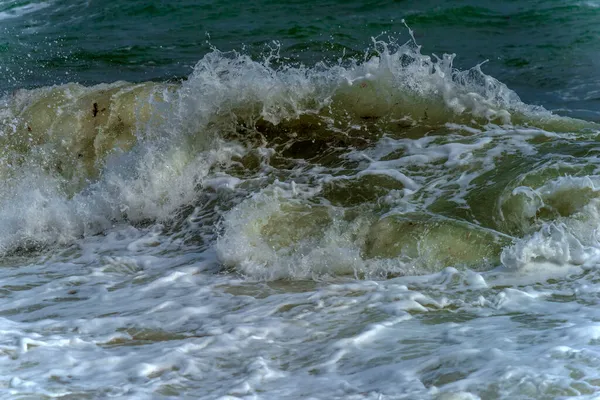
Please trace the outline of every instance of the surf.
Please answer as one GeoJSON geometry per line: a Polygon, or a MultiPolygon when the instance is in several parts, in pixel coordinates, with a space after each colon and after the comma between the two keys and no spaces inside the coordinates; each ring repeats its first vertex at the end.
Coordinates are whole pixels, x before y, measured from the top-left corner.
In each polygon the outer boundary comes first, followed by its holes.
{"type": "Polygon", "coordinates": [[[0,248],[4,253],[69,243],[78,238],[101,233],[118,224],[164,224],[176,226],[206,204],[222,204],[206,218],[215,226],[206,228],[224,267],[261,279],[299,278],[326,275],[386,276],[429,273],[453,265],[485,270],[500,264],[505,247],[542,226],[531,224],[531,196],[498,191],[482,203],[469,201],[472,191],[483,190],[475,181],[500,169],[503,151],[511,162],[522,162],[538,151],[535,143],[581,136],[597,131],[594,123],[554,115],[540,107],[524,104],[510,88],[482,72],[480,64],[464,72],[453,68],[454,55],[426,56],[414,40],[402,44],[375,40],[363,60],[347,59],[331,65],[321,62],[312,67],[277,64],[267,57],[262,63],[238,52],[211,51],[198,62],[190,76],[181,82],[110,83],[87,87],[75,83],[20,91],[4,96],[0,113],[1,163],[0,248]],[[478,209],[498,210],[494,218],[478,214],[478,209]]]}

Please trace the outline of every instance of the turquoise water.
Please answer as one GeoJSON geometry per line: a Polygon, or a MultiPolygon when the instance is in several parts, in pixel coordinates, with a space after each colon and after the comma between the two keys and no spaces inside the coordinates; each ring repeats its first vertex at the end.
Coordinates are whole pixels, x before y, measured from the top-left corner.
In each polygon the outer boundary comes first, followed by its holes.
{"type": "Polygon", "coordinates": [[[74,81],[89,84],[119,80],[142,81],[153,79],[178,79],[188,76],[196,62],[214,46],[223,51],[241,50],[258,58],[265,55],[276,41],[284,62],[312,65],[321,61],[335,63],[340,56],[362,56],[371,44],[371,37],[408,39],[401,19],[406,19],[426,53],[457,53],[456,66],[465,69],[489,59],[483,70],[513,88],[528,103],[540,104],[552,109],[566,108],[583,117],[597,118],[599,84],[596,72],[600,64],[598,49],[600,6],[594,1],[557,1],[516,1],[498,2],[452,1],[448,2],[426,1],[322,2],[317,6],[304,2],[199,2],[150,3],[146,2],[47,2],[3,1],[0,7],[2,18],[0,60],[6,74],[0,88],[6,90],[74,81]]]}
{"type": "Polygon", "coordinates": [[[425,2],[181,2],[0,1],[0,398],[13,399],[454,399],[595,399],[600,391],[600,148],[599,5],[596,1],[425,2]]]}

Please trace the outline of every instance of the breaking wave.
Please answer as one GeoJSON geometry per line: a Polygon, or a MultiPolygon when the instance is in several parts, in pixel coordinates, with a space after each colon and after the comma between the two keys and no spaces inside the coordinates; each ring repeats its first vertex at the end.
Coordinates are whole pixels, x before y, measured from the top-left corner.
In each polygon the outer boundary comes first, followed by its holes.
{"type": "MultiPolygon", "coordinates": [[[[191,75],[181,83],[115,83],[86,87],[73,83],[6,94],[0,104],[0,252],[8,253],[70,243],[82,236],[99,234],[121,224],[162,224],[182,230],[199,229],[198,224],[181,223],[202,212],[207,246],[213,246],[224,266],[256,279],[305,278],[339,275],[382,276],[425,273],[456,265],[481,270],[501,265],[519,266],[530,243],[553,224],[573,225],[574,216],[592,215],[597,191],[595,172],[569,161],[581,147],[580,138],[596,134],[594,123],[556,116],[540,107],[524,104],[514,92],[476,66],[463,72],[452,67],[454,55],[426,56],[413,40],[403,45],[376,41],[363,60],[344,60],[335,65],[320,63],[310,67],[275,64],[272,55],[260,63],[241,53],[213,51],[199,61],[191,75]],[[571,169],[572,178],[547,173],[557,158],[571,169]],[[564,154],[547,155],[557,142],[564,144],[564,154]],[[560,193],[576,190],[582,195],[570,200],[560,193]]],[[[573,236],[584,247],[595,243],[573,236]]],[[[572,256],[560,258],[572,263],[572,256]]]]}

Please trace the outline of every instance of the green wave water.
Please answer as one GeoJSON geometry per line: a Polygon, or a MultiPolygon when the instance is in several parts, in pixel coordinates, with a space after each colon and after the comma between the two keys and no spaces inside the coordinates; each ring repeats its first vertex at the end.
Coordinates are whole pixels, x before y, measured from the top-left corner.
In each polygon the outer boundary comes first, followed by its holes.
{"type": "Polygon", "coordinates": [[[0,369],[0,398],[273,399],[592,399],[600,392],[598,302],[600,254],[600,175],[598,107],[598,5],[595,1],[459,2],[424,1],[319,2],[125,2],[0,1],[0,369]]]}
{"type": "Polygon", "coordinates": [[[593,117],[597,104],[598,81],[594,76],[598,66],[597,49],[598,30],[596,20],[600,11],[593,1],[566,2],[556,1],[447,3],[427,2],[345,2],[329,1],[312,8],[301,2],[280,4],[267,1],[249,4],[242,2],[178,2],[170,5],[144,2],[30,2],[4,1],[0,6],[2,29],[0,60],[6,75],[1,87],[5,89],[47,85],[74,81],[91,84],[118,80],[139,81],[185,77],[199,58],[214,46],[224,51],[245,48],[247,53],[259,57],[276,41],[280,43],[280,54],[290,62],[301,62],[310,65],[323,60],[334,61],[344,55],[362,55],[372,36],[398,35],[403,31],[402,18],[417,32],[419,42],[430,53],[459,53],[457,66],[464,69],[487,60],[486,71],[518,92],[526,102],[545,105],[549,109],[567,109],[584,117],[593,117]]]}

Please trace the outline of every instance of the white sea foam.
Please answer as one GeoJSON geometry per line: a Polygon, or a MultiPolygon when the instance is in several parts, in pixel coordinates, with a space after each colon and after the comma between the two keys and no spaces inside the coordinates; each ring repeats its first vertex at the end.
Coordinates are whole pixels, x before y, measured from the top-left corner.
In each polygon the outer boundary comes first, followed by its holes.
{"type": "Polygon", "coordinates": [[[17,2],[9,1],[9,2],[0,4],[0,21],[10,19],[18,18],[26,15],[32,13],[39,11],[46,8],[52,4],[49,2],[43,2],[30,4],[26,4],[19,6],[12,6],[17,2]]]}
{"type": "MultiPolygon", "coordinates": [[[[455,129],[464,122],[474,126],[474,139],[441,140],[428,135],[419,139],[382,139],[374,149],[349,154],[347,159],[367,153],[375,161],[356,175],[382,174],[399,181],[406,191],[436,191],[442,183],[423,188],[424,176],[403,171],[412,166],[424,167],[443,160],[443,167],[455,170],[468,167],[476,162],[475,153],[485,151],[489,156],[481,161],[484,169],[494,168],[493,157],[499,157],[490,149],[497,133],[510,151],[536,153],[528,137],[553,134],[539,129],[508,128],[490,124],[528,123],[577,130],[594,124],[554,116],[543,109],[526,105],[502,83],[482,73],[479,67],[464,71],[454,70],[451,56],[431,60],[411,44],[400,46],[377,41],[373,43],[378,55],[360,63],[352,61],[334,66],[272,68],[267,62],[257,62],[242,54],[213,51],[198,63],[189,78],[180,85],[150,84],[129,85],[122,82],[88,88],[73,84],[18,92],[3,99],[1,132],[5,145],[1,168],[3,176],[18,176],[22,183],[4,186],[3,200],[7,203],[0,210],[10,217],[0,241],[0,247],[11,250],[22,242],[65,243],[69,238],[102,231],[108,221],[166,220],[180,207],[193,203],[210,175],[227,166],[230,159],[242,157],[249,145],[241,132],[251,133],[257,124],[291,125],[293,130],[302,130],[303,118],[314,117],[324,139],[334,134],[346,136],[356,130],[363,133],[364,118],[382,118],[383,129],[392,128],[401,120],[430,129],[455,129]],[[385,161],[378,159],[387,143],[411,155],[385,161]],[[40,199],[29,207],[23,200],[29,196],[40,199]],[[67,216],[62,210],[79,210],[67,216]],[[35,181],[44,180],[38,191],[35,181]],[[238,135],[239,142],[231,139],[232,134],[238,135]],[[53,206],[39,207],[44,202],[53,206]]],[[[451,180],[462,188],[452,199],[458,203],[464,197],[477,173],[465,173],[458,179],[451,180]]]]}
{"type": "Polygon", "coordinates": [[[525,105],[506,86],[476,69],[463,72],[452,69],[452,56],[433,61],[409,46],[395,46],[377,42],[378,55],[360,64],[275,69],[241,54],[213,52],[200,61],[187,81],[177,85],[118,83],[87,88],[75,84],[20,92],[3,100],[1,133],[4,141],[0,206],[0,247],[4,255],[0,272],[0,397],[69,396],[76,398],[203,398],[464,399],[592,397],[600,388],[597,298],[600,262],[597,159],[592,124],[551,115],[542,109],[525,105]],[[51,246],[37,255],[27,249],[51,246]]]}
{"type": "Polygon", "coordinates": [[[5,297],[1,305],[0,356],[2,391],[8,396],[35,394],[127,398],[209,397],[220,398],[382,398],[397,399],[500,398],[592,395],[598,388],[598,325],[590,321],[600,317],[594,305],[598,274],[596,269],[552,283],[505,288],[504,274],[463,272],[451,268],[429,276],[397,278],[385,281],[363,281],[294,285],[288,282],[273,286],[252,284],[229,276],[213,274],[215,260],[150,231],[132,229],[116,230],[106,237],[81,241],[72,251],[79,255],[58,254],[42,263],[2,270],[2,279],[8,286],[30,285],[5,297]],[[136,253],[129,251],[135,242],[136,253]]]}

